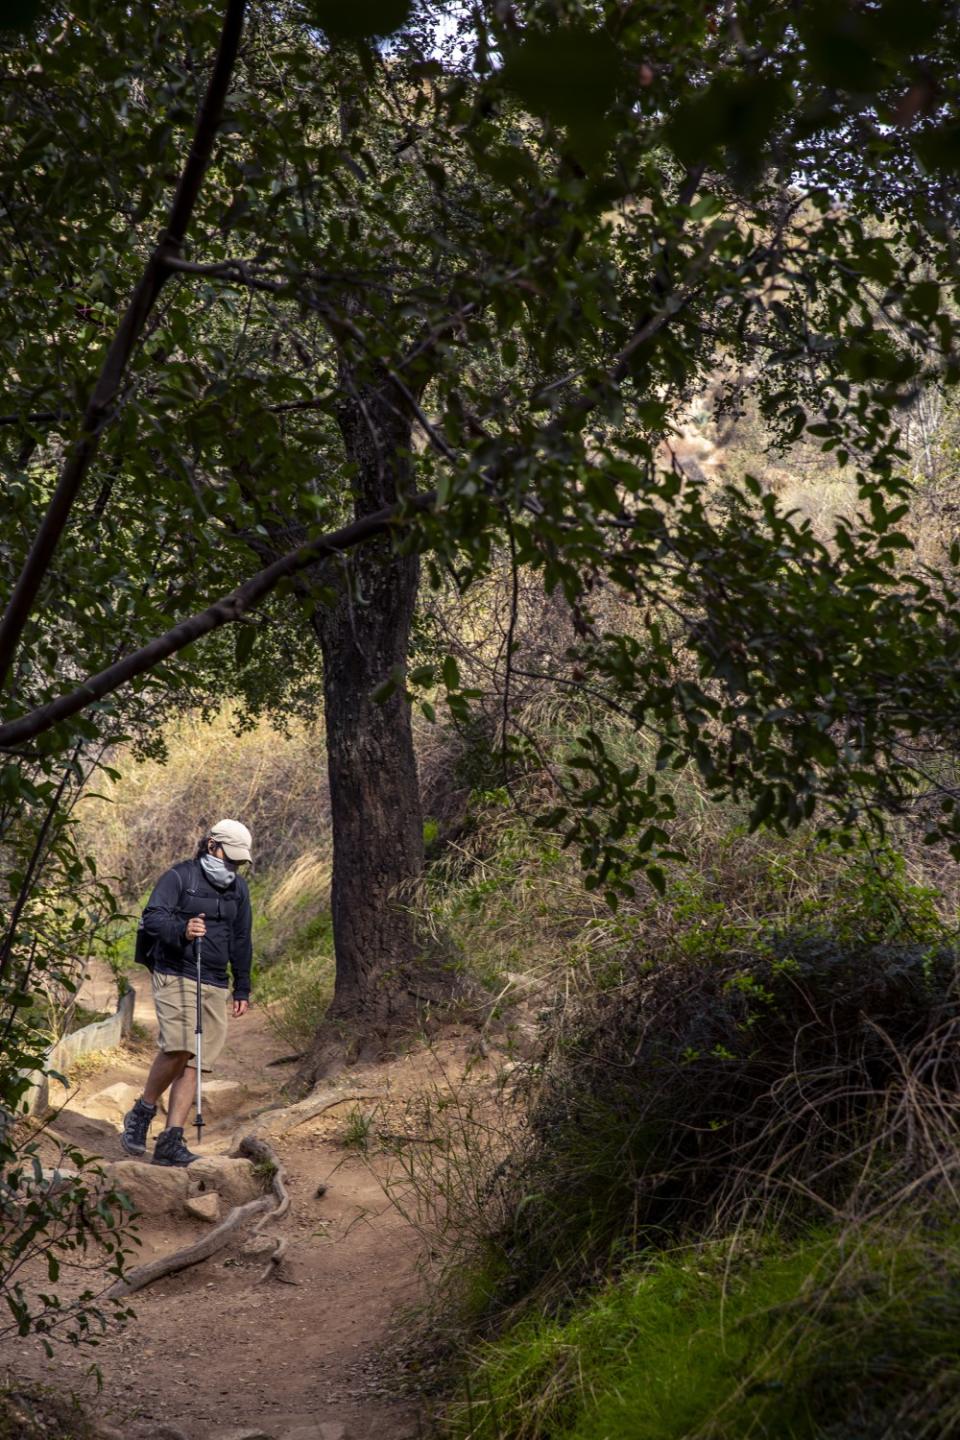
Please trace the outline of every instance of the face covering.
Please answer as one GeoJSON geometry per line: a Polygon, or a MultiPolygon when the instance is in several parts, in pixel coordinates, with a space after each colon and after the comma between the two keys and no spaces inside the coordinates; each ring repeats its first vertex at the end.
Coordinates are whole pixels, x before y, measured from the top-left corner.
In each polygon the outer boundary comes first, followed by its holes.
{"type": "Polygon", "coordinates": [[[235,882],[235,873],[227,867],[223,860],[209,853],[205,853],[200,858],[200,864],[208,880],[218,889],[226,889],[235,882]]]}

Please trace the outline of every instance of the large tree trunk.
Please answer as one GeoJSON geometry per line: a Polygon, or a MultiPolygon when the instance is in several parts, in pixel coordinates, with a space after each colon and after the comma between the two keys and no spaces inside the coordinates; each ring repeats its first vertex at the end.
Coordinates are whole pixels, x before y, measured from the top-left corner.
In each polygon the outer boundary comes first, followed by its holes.
{"type": "MultiPolygon", "coordinates": [[[[401,685],[382,703],[372,698],[376,687],[405,666],[419,578],[418,556],[395,554],[387,539],[359,548],[343,565],[331,566],[326,575],[337,587],[336,602],[316,609],[312,621],[322,649],[333,841],[332,917],[336,957],[335,995],[327,1020],[318,1033],[302,1077],[311,1083],[345,1057],[381,1049],[390,1032],[409,1022],[416,1010],[415,927],[408,908],[410,887],[423,869],[423,828],[409,708],[401,685]]],[[[361,517],[411,490],[411,424],[389,404],[394,397],[369,389],[342,409],[339,420],[348,456],[355,466],[355,514],[361,517]]]]}

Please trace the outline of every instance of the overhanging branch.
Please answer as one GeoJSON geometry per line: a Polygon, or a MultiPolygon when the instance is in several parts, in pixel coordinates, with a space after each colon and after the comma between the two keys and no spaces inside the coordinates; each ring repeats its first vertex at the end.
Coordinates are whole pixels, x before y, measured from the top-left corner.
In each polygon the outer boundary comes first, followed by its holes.
{"type": "Polygon", "coordinates": [[[229,623],[236,622],[265,598],[282,580],[298,574],[326,556],[346,551],[403,523],[406,517],[430,509],[436,501],[436,492],[426,492],[402,504],[391,505],[290,551],[204,610],[185,619],[138,650],[84,681],[77,689],[0,726],[0,749],[13,749],[33,739],[110,694],[205,635],[229,623]]]}
{"type": "MultiPolygon", "coordinates": [[[[241,619],[284,579],[299,574],[325,556],[344,552],[403,523],[407,515],[429,510],[437,501],[435,490],[382,509],[289,552],[260,571],[234,591],[86,681],[75,690],[0,726],[0,750],[17,748],[108,695],[213,630],[241,619]]],[[[698,291],[695,282],[718,241],[714,236],[689,267],[685,285],[664,300],[659,309],[647,315],[615,357],[604,380],[618,384],[629,371],[630,359],[637,349],[682,311],[698,291]]],[[[580,393],[542,431],[545,441],[563,434],[566,428],[581,423],[600,402],[601,391],[596,384],[580,393]]],[[[423,428],[431,445],[448,460],[456,462],[459,458],[424,415],[408,388],[391,368],[384,377],[423,428]]],[[[489,494],[495,494],[496,481],[510,470],[514,456],[505,454],[485,472],[484,486],[489,494]]],[[[520,507],[536,517],[544,512],[538,497],[526,494],[520,501],[520,507]]],[[[211,267],[174,264],[171,269],[194,273],[221,269],[220,263],[211,267]]],[[[313,407],[318,401],[291,402],[290,409],[313,407]]],[[[605,523],[628,526],[632,522],[612,520],[605,523]]],[[[362,333],[354,330],[354,337],[363,343],[362,333]]],[[[222,262],[230,268],[239,262],[222,262]]]]}

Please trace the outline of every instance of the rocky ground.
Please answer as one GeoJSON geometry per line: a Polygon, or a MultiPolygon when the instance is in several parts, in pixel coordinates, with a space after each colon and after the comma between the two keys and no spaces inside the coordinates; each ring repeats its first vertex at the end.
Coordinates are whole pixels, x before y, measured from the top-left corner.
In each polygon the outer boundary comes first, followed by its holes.
{"type": "MultiPolygon", "coordinates": [[[[141,1210],[137,1264],[170,1254],[202,1237],[235,1206],[263,1193],[264,1180],[248,1159],[228,1158],[242,1134],[265,1135],[284,1169],[292,1206],[280,1224],[255,1238],[245,1226],[212,1258],[152,1284],[131,1298],[137,1318],[105,1337],[93,1353],[61,1347],[50,1361],[37,1342],[18,1340],[0,1349],[0,1366],[19,1378],[46,1383],[61,1396],[77,1394],[104,1434],[155,1440],[406,1440],[426,1434],[426,1417],[396,1357],[405,1314],[421,1297],[417,1276],[418,1238],[381,1188],[389,1157],[374,1145],[366,1154],[344,1142],[371,1113],[379,1126],[402,1129],[409,1104],[425,1086],[445,1081],[465,1064],[471,1040],[453,1033],[431,1052],[411,1053],[384,1065],[353,1069],[322,1095],[326,1109],[277,1110],[289,1103],[281,1088],[292,1067],[270,1065],[283,1054],[261,1012],[231,1023],[230,1041],[209,1087],[202,1160],[185,1171],[166,1170],[123,1158],[117,1135],[118,1120],[139,1091],[153,1051],[152,1039],[136,1041],[88,1068],[50,1124],[44,1143],[52,1166],[57,1136],[100,1158],[141,1210]],[[264,1279],[274,1234],[286,1242],[283,1261],[264,1279]]],[[[137,1020],[149,1030],[153,1023],[149,1005],[138,1005],[137,1020]]],[[[89,1274],[61,1282],[61,1292],[90,1282],[89,1274]]]]}

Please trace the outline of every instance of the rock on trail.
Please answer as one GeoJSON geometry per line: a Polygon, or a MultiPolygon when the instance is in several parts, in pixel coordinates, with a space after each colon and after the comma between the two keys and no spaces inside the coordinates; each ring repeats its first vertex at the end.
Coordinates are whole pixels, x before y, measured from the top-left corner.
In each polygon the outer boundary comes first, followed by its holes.
{"type": "MultiPolygon", "coordinates": [[[[102,1120],[120,1127],[124,1115],[141,1095],[143,1087],[120,1081],[79,1100],[72,1108],[89,1119],[102,1120]]],[[[203,1094],[205,1118],[212,1122],[234,1115],[245,1108],[249,1100],[249,1093],[244,1085],[234,1080],[212,1078],[204,1081],[203,1094]]],[[[162,1099],[158,1107],[158,1119],[165,1114],[165,1106],[162,1099]]],[[[155,1134],[158,1127],[155,1121],[151,1134],[155,1134]]]]}
{"type": "Polygon", "coordinates": [[[188,1167],[178,1168],[160,1166],[133,1160],[110,1162],[103,1166],[106,1183],[126,1193],[138,1211],[147,1216],[189,1214],[188,1201],[209,1193],[219,1196],[226,1208],[241,1205],[264,1192],[250,1160],[216,1156],[201,1158],[188,1167]]]}

